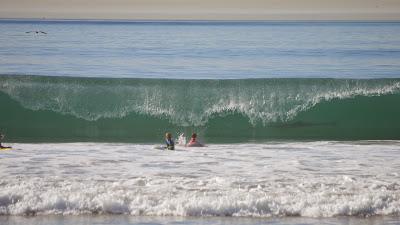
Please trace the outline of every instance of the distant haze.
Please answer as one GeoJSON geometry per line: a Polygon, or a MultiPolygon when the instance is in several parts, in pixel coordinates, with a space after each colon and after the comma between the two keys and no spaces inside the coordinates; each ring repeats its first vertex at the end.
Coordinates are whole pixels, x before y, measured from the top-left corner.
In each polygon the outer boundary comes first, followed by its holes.
{"type": "Polygon", "coordinates": [[[161,20],[165,19],[188,20],[400,20],[400,0],[0,0],[0,18],[36,18],[59,19],[138,19],[161,20]]]}

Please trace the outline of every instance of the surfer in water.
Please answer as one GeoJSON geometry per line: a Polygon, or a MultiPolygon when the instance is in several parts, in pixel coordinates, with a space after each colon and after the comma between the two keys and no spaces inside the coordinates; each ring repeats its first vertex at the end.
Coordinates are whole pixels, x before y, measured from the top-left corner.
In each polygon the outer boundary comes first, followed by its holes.
{"type": "Polygon", "coordinates": [[[175,144],[172,138],[172,134],[170,133],[166,133],[165,138],[166,145],[166,149],[170,150],[174,150],[174,148],[175,144]]]}
{"type": "Polygon", "coordinates": [[[1,143],[2,140],[4,139],[5,135],[0,133],[0,149],[7,148],[12,148],[9,146],[3,146],[1,143]]]}
{"type": "Polygon", "coordinates": [[[203,147],[205,146],[196,140],[197,136],[197,134],[195,133],[193,133],[189,142],[187,145],[187,147],[203,147]]]}

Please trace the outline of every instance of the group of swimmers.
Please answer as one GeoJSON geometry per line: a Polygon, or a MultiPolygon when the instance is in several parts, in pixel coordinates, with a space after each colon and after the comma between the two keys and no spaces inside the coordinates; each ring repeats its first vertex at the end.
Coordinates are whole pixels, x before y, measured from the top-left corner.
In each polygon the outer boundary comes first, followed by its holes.
{"type": "MultiPolygon", "coordinates": [[[[195,133],[193,133],[189,142],[190,143],[180,143],[187,147],[204,147],[204,145],[197,140],[197,134],[195,133]]],[[[166,149],[170,150],[174,150],[175,148],[175,143],[173,139],[172,138],[172,134],[170,133],[166,133],[165,137],[166,149]]],[[[12,148],[8,146],[3,146],[1,143],[2,140],[4,139],[5,135],[0,133],[0,148],[1,149],[8,148],[12,148]]],[[[181,139],[183,139],[186,141],[183,133],[181,136],[181,139]]]]}
{"type": "MultiPolygon", "coordinates": [[[[197,140],[197,134],[195,133],[193,133],[190,140],[188,144],[182,143],[187,147],[204,147],[204,145],[198,141],[197,140]]],[[[172,138],[172,134],[170,133],[166,133],[165,137],[166,149],[170,150],[174,150],[175,148],[175,143],[173,139],[172,138]]],[[[184,139],[185,139],[183,134],[180,136],[184,139]]],[[[180,144],[182,144],[181,142],[180,144]]]]}

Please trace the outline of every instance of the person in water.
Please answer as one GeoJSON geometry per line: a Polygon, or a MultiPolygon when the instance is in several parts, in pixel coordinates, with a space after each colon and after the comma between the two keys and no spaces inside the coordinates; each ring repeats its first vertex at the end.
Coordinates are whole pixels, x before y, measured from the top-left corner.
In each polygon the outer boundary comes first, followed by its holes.
{"type": "Polygon", "coordinates": [[[4,139],[5,135],[0,133],[0,148],[12,148],[9,146],[3,146],[1,143],[2,140],[4,139]]]}
{"type": "Polygon", "coordinates": [[[203,147],[205,146],[196,140],[197,136],[196,132],[195,134],[194,132],[191,137],[191,139],[187,145],[187,147],[203,147]]]}
{"type": "Polygon", "coordinates": [[[165,137],[166,139],[165,138],[166,145],[166,149],[170,150],[174,150],[175,143],[174,142],[172,138],[172,137],[171,133],[166,133],[165,137]]]}

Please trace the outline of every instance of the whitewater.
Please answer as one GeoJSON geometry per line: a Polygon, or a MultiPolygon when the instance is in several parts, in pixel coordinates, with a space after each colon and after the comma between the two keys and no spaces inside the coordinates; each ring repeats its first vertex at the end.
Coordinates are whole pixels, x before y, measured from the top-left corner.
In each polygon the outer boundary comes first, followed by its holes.
{"type": "Polygon", "coordinates": [[[204,148],[190,148],[178,146],[176,151],[155,150],[153,145],[90,143],[32,144],[13,144],[14,150],[1,152],[0,177],[0,215],[73,215],[122,214],[138,216],[186,216],[271,217],[294,216],[313,217],[358,216],[364,217],[375,216],[399,216],[400,198],[399,170],[400,163],[396,156],[400,153],[400,141],[360,141],[358,142],[295,142],[287,143],[275,142],[259,144],[211,145],[204,148]]]}

